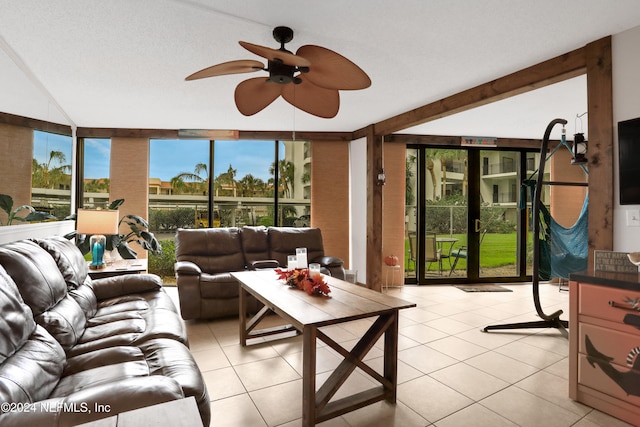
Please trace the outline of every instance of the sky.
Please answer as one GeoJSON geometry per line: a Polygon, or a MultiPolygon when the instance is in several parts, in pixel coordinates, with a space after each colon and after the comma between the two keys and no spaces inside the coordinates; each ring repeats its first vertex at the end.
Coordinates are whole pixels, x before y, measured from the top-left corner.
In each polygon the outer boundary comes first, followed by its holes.
{"type": "MultiPolygon", "coordinates": [[[[274,161],[274,141],[216,141],[215,145],[214,168],[214,176],[227,171],[230,164],[237,170],[236,179],[240,179],[249,173],[256,177],[266,181],[270,178],[269,169],[274,161]]],[[[150,177],[159,178],[164,181],[170,181],[172,177],[184,172],[193,173],[196,163],[208,163],[208,140],[150,140],[150,177]]],[[[109,176],[109,169],[110,139],[95,139],[85,138],[85,178],[104,178],[109,176]]],[[[71,137],[36,131],[34,135],[34,156],[39,163],[47,163],[50,151],[61,151],[66,155],[66,164],[71,164],[71,153],[72,141],[71,137]]],[[[51,165],[55,167],[60,165],[51,165]]]]}

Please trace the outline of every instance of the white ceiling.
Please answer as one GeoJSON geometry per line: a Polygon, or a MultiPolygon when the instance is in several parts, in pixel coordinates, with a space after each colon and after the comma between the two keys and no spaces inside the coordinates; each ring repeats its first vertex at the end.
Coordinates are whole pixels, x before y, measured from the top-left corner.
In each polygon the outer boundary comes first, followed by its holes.
{"type": "MultiPolygon", "coordinates": [[[[0,0],[0,111],[83,127],[234,129],[263,130],[352,131],[510,73],[583,46],[587,43],[640,25],[640,9],[637,0],[446,0],[325,0],[321,1],[303,0],[56,0],[0,0]],[[187,82],[183,78],[204,67],[234,59],[263,59],[243,49],[237,42],[241,40],[278,49],[270,32],[279,24],[294,28],[294,40],[286,46],[292,51],[307,43],[327,47],[351,59],[369,74],[373,86],[361,91],[341,91],[341,109],[334,119],[321,119],[297,110],[281,99],[252,117],[241,116],[233,104],[233,94],[236,84],[259,73],[232,75],[187,82]]],[[[548,122],[558,116],[568,119],[568,133],[574,133],[575,116],[586,111],[586,79],[583,77],[408,130],[413,133],[540,138],[548,122]]]]}

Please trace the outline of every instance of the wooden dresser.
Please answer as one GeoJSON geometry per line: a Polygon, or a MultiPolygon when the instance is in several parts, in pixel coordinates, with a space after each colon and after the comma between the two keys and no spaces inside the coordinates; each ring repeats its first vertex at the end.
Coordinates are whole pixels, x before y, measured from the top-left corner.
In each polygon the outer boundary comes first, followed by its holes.
{"type": "Polygon", "coordinates": [[[570,378],[570,398],[640,427],[640,274],[585,271],[571,274],[570,279],[570,378]]]}

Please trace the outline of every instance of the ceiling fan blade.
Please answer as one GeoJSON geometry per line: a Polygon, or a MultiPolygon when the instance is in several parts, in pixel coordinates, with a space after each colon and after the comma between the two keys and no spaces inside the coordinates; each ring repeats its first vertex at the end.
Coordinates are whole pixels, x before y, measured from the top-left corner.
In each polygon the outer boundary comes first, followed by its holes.
{"type": "Polygon", "coordinates": [[[332,118],[336,116],[338,112],[340,104],[339,92],[335,89],[329,89],[318,86],[306,79],[307,75],[301,75],[302,83],[284,85],[282,89],[282,95],[285,100],[296,107],[310,114],[324,118],[332,118]]]}
{"type": "Polygon", "coordinates": [[[280,60],[287,65],[299,67],[306,67],[310,65],[309,61],[306,59],[288,52],[283,51],[249,43],[247,42],[239,41],[241,46],[253,53],[268,59],[271,61],[280,60]]]}
{"type": "Polygon", "coordinates": [[[311,62],[310,70],[305,76],[315,85],[326,88],[345,90],[354,90],[367,88],[371,85],[371,81],[369,77],[361,68],[351,61],[343,56],[331,50],[319,46],[311,45],[300,46],[295,55],[303,57],[311,62]]]}
{"type": "Polygon", "coordinates": [[[264,68],[264,64],[258,61],[252,60],[236,60],[215,65],[201,70],[186,77],[185,80],[193,80],[222,75],[253,72],[264,68]]]}
{"type": "Polygon", "coordinates": [[[265,108],[281,95],[283,86],[275,83],[268,82],[266,77],[259,77],[246,80],[240,83],[235,90],[235,101],[238,109],[244,116],[250,116],[255,114],[265,108]]]}

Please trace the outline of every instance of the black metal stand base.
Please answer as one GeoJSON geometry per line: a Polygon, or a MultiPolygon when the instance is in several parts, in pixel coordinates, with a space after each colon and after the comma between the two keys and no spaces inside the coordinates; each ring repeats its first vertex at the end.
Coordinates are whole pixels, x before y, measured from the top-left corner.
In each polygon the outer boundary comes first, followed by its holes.
{"type": "Polygon", "coordinates": [[[569,327],[568,322],[559,318],[551,318],[553,319],[518,323],[516,323],[487,326],[481,331],[486,332],[493,330],[503,330],[526,329],[536,329],[557,328],[565,338],[568,338],[568,333],[567,328],[569,327]]]}

